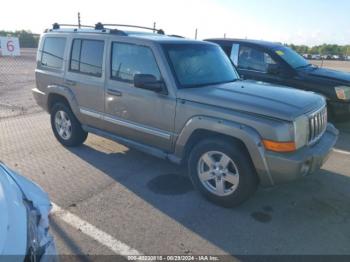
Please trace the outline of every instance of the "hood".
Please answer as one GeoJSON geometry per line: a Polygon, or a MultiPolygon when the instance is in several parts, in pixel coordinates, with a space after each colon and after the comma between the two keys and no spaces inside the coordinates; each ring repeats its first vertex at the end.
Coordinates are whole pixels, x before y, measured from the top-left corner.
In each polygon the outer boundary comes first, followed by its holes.
{"type": "Polygon", "coordinates": [[[47,194],[38,186],[24,177],[19,175],[0,163],[0,208],[1,212],[0,221],[0,255],[5,254],[13,254],[17,255],[22,254],[24,255],[26,251],[27,241],[27,213],[26,208],[23,203],[24,198],[32,201],[35,208],[37,208],[45,219],[39,222],[45,224],[46,228],[48,227],[48,221],[47,217],[51,208],[51,204],[47,194]],[[24,236],[21,238],[17,237],[19,236],[24,236]]]}
{"type": "Polygon", "coordinates": [[[283,120],[292,121],[297,117],[305,113],[315,110],[325,104],[325,100],[320,96],[313,93],[280,86],[271,85],[266,83],[251,81],[237,81],[238,82],[203,87],[182,89],[178,90],[178,98],[185,100],[234,110],[276,118],[283,120]]]}
{"type": "Polygon", "coordinates": [[[308,73],[309,75],[319,77],[337,81],[344,83],[342,84],[350,85],[350,73],[335,70],[323,68],[316,68],[314,69],[313,69],[308,73]]]}

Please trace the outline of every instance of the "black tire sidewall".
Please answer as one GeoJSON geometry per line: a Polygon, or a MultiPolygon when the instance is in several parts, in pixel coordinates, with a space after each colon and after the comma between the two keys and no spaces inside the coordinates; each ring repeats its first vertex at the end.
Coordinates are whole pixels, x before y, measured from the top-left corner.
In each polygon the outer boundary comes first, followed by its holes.
{"type": "Polygon", "coordinates": [[[82,128],[80,123],[75,116],[71,110],[68,106],[62,103],[57,103],[52,107],[51,114],[51,126],[54,134],[57,140],[63,145],[69,147],[81,145],[86,139],[87,138],[87,134],[82,128]],[[56,113],[59,111],[64,111],[68,116],[71,122],[72,128],[72,133],[70,138],[66,140],[64,139],[59,135],[55,125],[55,119],[56,113]]]}
{"type": "Polygon", "coordinates": [[[239,205],[250,197],[256,190],[258,181],[255,169],[249,156],[244,147],[234,144],[221,139],[209,139],[201,142],[194,147],[189,157],[188,166],[190,177],[195,187],[210,201],[225,207],[231,207],[239,205]],[[235,163],[239,172],[239,183],[237,189],[231,194],[227,196],[219,196],[215,195],[206,189],[200,180],[198,175],[197,168],[198,162],[201,156],[208,151],[217,151],[227,154],[235,163]]]}

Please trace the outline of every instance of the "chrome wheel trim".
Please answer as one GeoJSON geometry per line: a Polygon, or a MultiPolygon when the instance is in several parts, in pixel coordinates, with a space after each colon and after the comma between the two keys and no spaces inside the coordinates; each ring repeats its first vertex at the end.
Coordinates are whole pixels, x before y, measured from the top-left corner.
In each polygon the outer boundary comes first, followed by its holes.
{"type": "Polygon", "coordinates": [[[237,188],[239,184],[239,171],[237,166],[235,162],[228,156],[225,153],[217,151],[208,151],[202,155],[199,159],[197,167],[197,172],[199,179],[205,188],[211,193],[218,196],[227,196],[233,194],[237,188]]]}
{"type": "Polygon", "coordinates": [[[61,111],[57,111],[55,115],[55,127],[58,134],[61,138],[65,140],[69,140],[71,138],[72,134],[72,126],[71,121],[68,115],[65,111],[59,110],[61,111]]]}

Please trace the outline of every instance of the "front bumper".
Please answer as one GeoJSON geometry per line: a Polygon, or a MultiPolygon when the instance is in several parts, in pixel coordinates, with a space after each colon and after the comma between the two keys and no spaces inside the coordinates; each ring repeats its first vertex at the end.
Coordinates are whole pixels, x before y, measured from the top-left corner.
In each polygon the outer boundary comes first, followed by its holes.
{"type": "Polygon", "coordinates": [[[327,160],[337,140],[339,132],[332,124],[328,124],[327,130],[319,141],[315,144],[311,146],[307,146],[293,153],[284,154],[271,152],[266,152],[266,159],[270,172],[271,179],[273,184],[279,184],[295,180],[313,173],[321,168],[321,167],[327,160]]]}

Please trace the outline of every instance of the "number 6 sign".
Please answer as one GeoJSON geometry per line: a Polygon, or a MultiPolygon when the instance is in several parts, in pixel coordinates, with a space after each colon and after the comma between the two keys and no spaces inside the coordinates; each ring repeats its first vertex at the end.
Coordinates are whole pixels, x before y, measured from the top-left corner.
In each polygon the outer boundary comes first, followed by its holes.
{"type": "Polygon", "coordinates": [[[0,46],[1,54],[4,56],[20,56],[20,48],[19,41],[17,37],[0,37],[0,46]]]}

